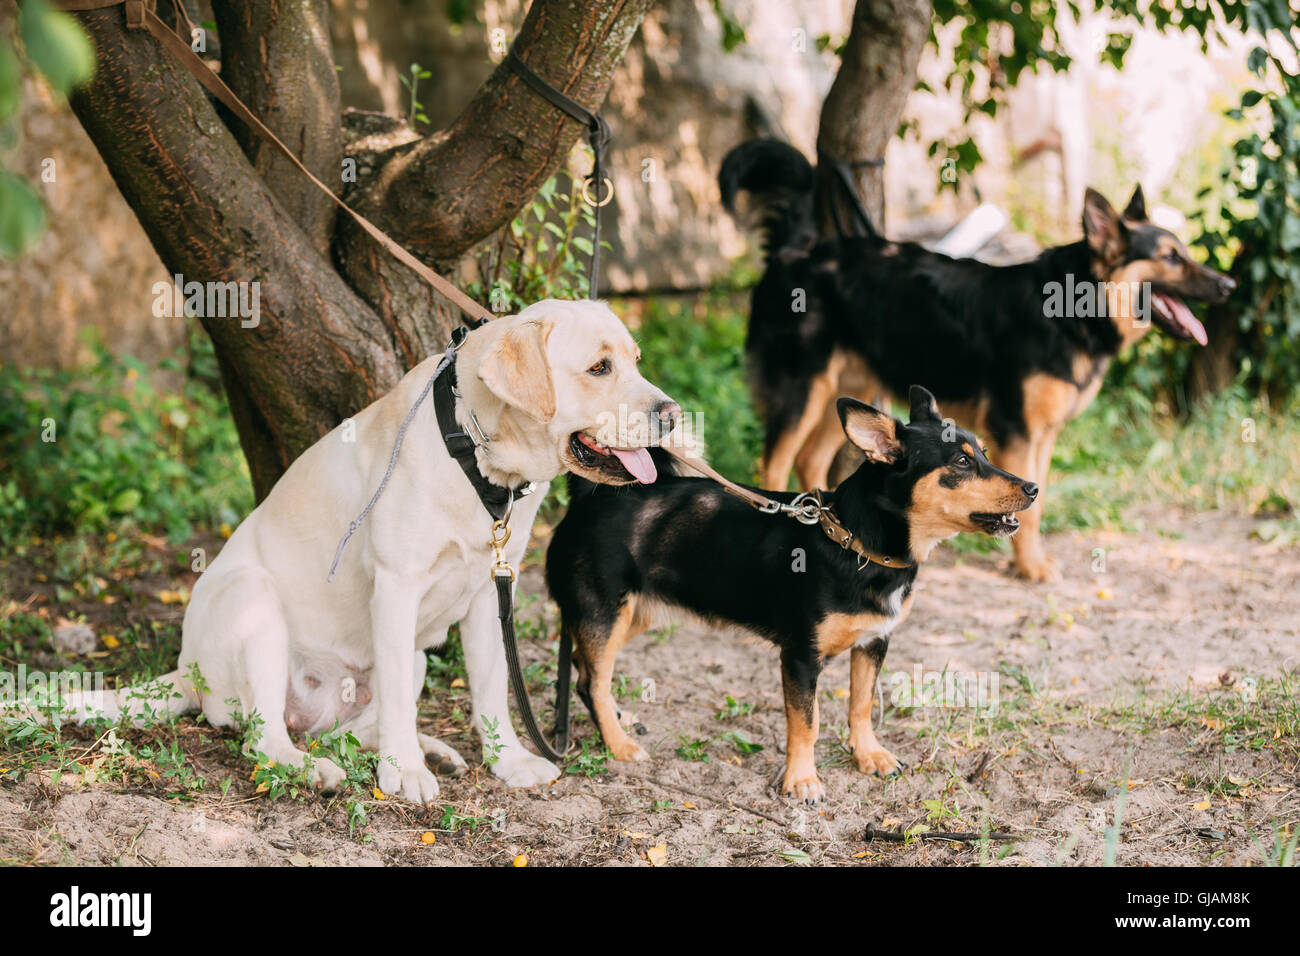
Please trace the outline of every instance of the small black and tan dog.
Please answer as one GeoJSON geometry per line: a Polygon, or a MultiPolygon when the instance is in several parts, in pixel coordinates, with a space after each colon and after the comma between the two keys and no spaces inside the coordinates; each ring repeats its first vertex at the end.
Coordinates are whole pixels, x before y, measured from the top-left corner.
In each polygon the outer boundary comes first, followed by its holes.
{"type": "MultiPolygon", "coordinates": [[[[765,242],[766,271],[753,293],[746,353],[754,392],[765,421],[765,451],[760,480],[765,488],[786,488],[792,465],[803,488],[823,487],[842,440],[833,409],[836,396],[848,394],[870,401],[885,392],[900,397],[913,382],[929,388],[958,421],[990,439],[998,466],[1045,486],[1054,443],[1063,425],[1082,412],[1095,397],[1110,358],[1145,334],[1153,320],[1176,337],[1206,343],[1205,329],[1179,297],[1221,303],[1234,289],[1234,281],[1194,261],[1176,235],[1149,222],[1140,186],[1121,215],[1100,193],[1088,189],[1083,207],[1084,240],[1046,250],[1034,261],[1002,267],[928,251],[917,243],[892,242],[877,234],[819,240],[813,212],[815,175],[806,158],[787,144],[762,139],[738,146],[725,159],[718,177],[724,204],[741,221],[751,218],[738,209],[738,197],[758,216],[765,242]]],[[[1019,573],[1037,581],[1055,576],[1038,536],[1041,497],[1013,542],[1019,573]]]]}
{"type": "MultiPolygon", "coordinates": [[[[579,692],[616,760],[643,760],[647,753],[624,732],[610,687],[616,653],[632,638],[654,624],[659,608],[682,608],[711,623],[738,626],[779,646],[787,725],[787,758],[782,791],[812,804],[825,797],[813,759],[818,730],[817,679],[826,659],[851,648],[850,744],[860,770],[885,775],[898,771],[898,761],[878,743],[870,721],[873,688],[893,630],[908,616],[917,568],[938,542],[963,531],[1006,536],[1019,527],[1015,514],[1034,503],[1037,487],[990,464],[975,436],[943,421],[931,393],[914,386],[908,425],[849,397],[837,402],[844,435],[866,455],[866,461],[824,500],[833,526],[820,526],[758,511],[706,478],[670,477],[666,466],[654,484],[607,489],[570,475],[571,505],[551,540],[546,563],[547,586],[560,609],[562,627],[573,640],[579,692]]],[[[773,500],[789,503],[795,496],[788,492],[766,492],[773,500]]]]}

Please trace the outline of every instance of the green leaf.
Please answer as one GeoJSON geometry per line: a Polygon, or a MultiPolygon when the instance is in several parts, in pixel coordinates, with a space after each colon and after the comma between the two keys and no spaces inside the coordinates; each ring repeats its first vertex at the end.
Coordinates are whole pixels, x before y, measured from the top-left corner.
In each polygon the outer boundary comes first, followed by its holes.
{"type": "Polygon", "coordinates": [[[36,65],[56,91],[64,95],[93,76],[95,65],[94,47],[77,22],[67,14],[52,9],[45,0],[26,0],[21,9],[20,18],[21,33],[27,57],[36,65]]]}
{"type": "Polygon", "coordinates": [[[11,173],[0,171],[0,258],[15,258],[28,250],[44,231],[47,217],[45,207],[40,198],[27,182],[11,173]]]}
{"type": "Polygon", "coordinates": [[[6,39],[0,39],[0,122],[2,122],[15,112],[18,104],[20,75],[18,61],[11,43],[6,39]]]}

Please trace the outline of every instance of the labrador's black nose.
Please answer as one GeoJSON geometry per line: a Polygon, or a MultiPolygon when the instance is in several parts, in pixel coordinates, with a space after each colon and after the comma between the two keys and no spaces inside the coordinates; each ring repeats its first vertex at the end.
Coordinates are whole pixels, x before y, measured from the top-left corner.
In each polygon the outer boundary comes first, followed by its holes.
{"type": "Polygon", "coordinates": [[[1037,498],[1039,490],[1039,486],[1037,484],[1030,482],[1023,482],[1022,487],[1025,494],[1030,498],[1031,502],[1037,498]]]}
{"type": "Polygon", "coordinates": [[[660,402],[653,407],[653,412],[659,422],[661,433],[666,434],[675,428],[681,415],[681,409],[677,402],[666,400],[660,402]]]}

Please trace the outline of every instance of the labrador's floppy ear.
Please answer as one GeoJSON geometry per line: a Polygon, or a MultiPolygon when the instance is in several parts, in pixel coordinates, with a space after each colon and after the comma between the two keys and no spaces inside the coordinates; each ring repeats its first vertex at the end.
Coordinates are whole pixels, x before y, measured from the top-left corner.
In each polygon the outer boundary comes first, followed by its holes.
{"type": "Polygon", "coordinates": [[[525,321],[506,331],[479,363],[478,376],[492,393],[505,402],[543,423],[552,421],[556,413],[556,397],[546,353],[545,330],[539,321],[525,321]]]}
{"type": "Polygon", "coordinates": [[[868,460],[890,464],[898,462],[906,450],[898,436],[899,423],[891,416],[852,398],[843,397],[837,400],[837,409],[845,434],[854,445],[864,452],[868,460]]]}
{"type": "Polygon", "coordinates": [[[1123,219],[1134,223],[1146,222],[1148,218],[1144,195],[1141,185],[1138,183],[1122,215],[1123,219]]]}
{"type": "Polygon", "coordinates": [[[918,385],[912,385],[909,390],[910,412],[910,422],[914,424],[927,421],[941,422],[942,418],[933,394],[923,387],[918,385]]]}
{"type": "Polygon", "coordinates": [[[1093,253],[1105,262],[1117,265],[1122,257],[1126,243],[1124,228],[1119,216],[1109,202],[1101,193],[1090,187],[1085,190],[1083,217],[1083,226],[1086,240],[1093,253]]]}

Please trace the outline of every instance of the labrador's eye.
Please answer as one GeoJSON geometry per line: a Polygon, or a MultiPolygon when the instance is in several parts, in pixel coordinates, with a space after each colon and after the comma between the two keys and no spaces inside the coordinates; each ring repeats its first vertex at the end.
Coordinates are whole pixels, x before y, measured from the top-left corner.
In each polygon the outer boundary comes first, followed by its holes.
{"type": "Polygon", "coordinates": [[[1165,261],[1171,264],[1176,265],[1181,262],[1181,254],[1175,250],[1167,251],[1164,256],[1165,261]]]}
{"type": "Polygon", "coordinates": [[[599,376],[608,374],[612,369],[611,363],[606,359],[602,359],[588,369],[589,374],[599,376]]]}
{"type": "Polygon", "coordinates": [[[952,463],[958,468],[965,469],[971,467],[972,462],[969,457],[965,455],[961,455],[952,463]]]}

